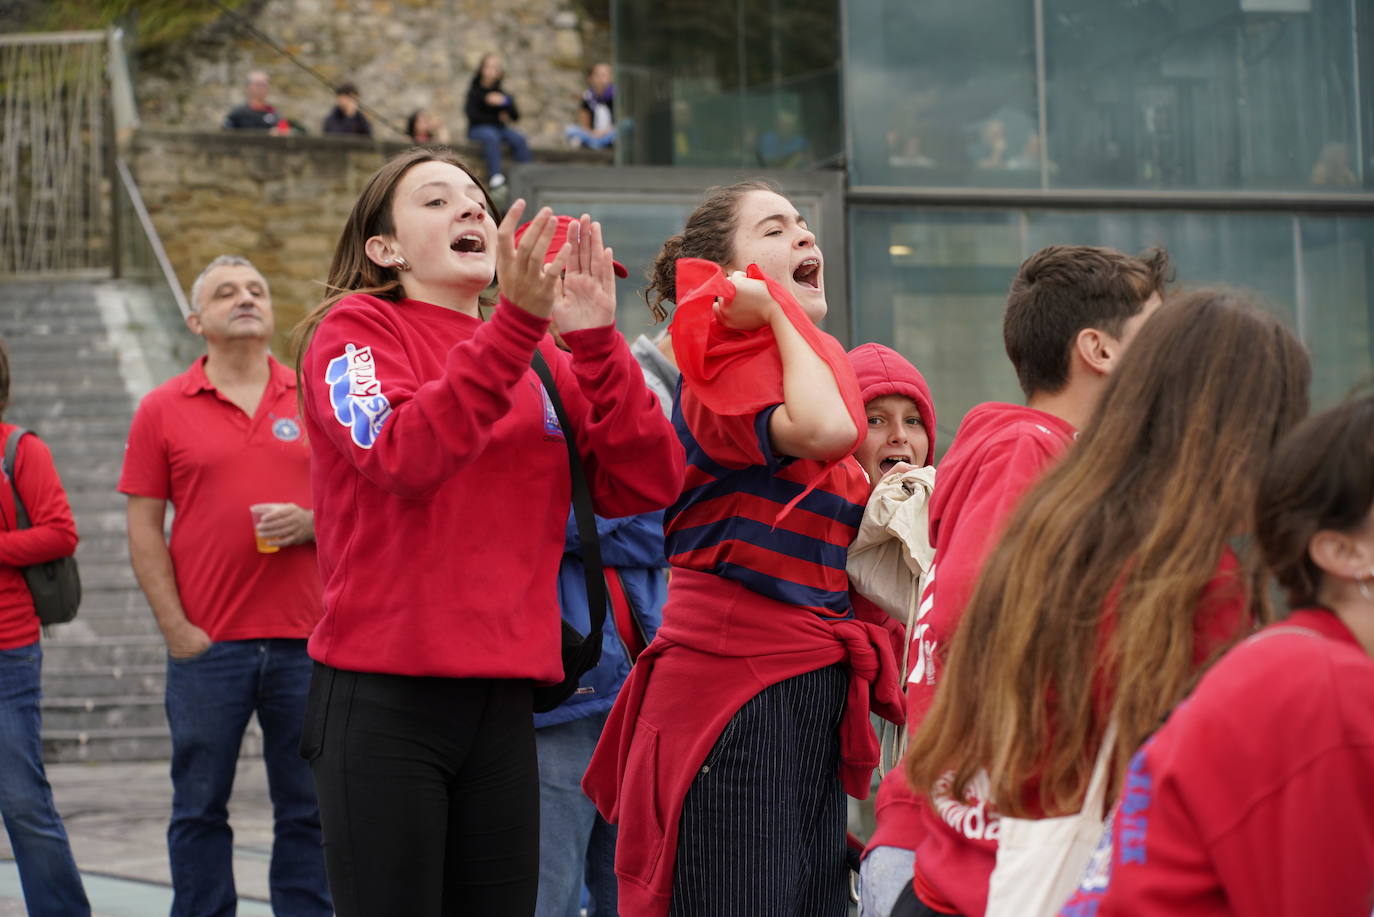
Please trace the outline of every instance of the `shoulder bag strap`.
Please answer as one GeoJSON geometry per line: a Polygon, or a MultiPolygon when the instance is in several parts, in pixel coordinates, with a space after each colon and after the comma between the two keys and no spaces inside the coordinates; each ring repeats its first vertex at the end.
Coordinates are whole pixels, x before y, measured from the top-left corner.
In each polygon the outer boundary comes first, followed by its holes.
{"type": "Polygon", "coordinates": [[[588,642],[599,650],[606,613],[607,594],[592,501],[582,461],[576,446],[574,430],[569,421],[550,368],[537,348],[530,364],[541,380],[562,428],[568,452],[572,486],[572,507],[579,534],[581,556],[583,563],[590,624],[588,642]]]}
{"type": "Polygon", "coordinates": [[[30,520],[19,493],[15,474],[17,450],[20,439],[31,431],[21,427],[15,429],[7,439],[4,457],[4,472],[10,483],[16,510],[16,529],[26,529],[30,527],[30,520]]]}

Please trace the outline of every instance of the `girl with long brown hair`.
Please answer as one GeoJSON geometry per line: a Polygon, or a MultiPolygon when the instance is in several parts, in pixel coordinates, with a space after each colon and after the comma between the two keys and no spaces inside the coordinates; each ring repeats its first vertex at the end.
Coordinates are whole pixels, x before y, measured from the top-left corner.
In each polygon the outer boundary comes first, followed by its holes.
{"type": "Polygon", "coordinates": [[[567,436],[581,453],[597,512],[616,517],[663,507],[679,492],[683,452],[614,324],[613,261],[597,226],[584,216],[550,265],[544,265],[556,222],[542,209],[516,245],[514,227],[525,207],[519,200],[498,227],[489,196],[470,169],[448,151],[419,148],[392,159],[371,178],[344,227],[329,274],[330,297],[298,329],[300,387],[310,441],[318,550],[326,607],[307,647],[316,664],[300,745],[316,779],[331,890],[338,915],[533,914],[538,870],[538,792],[531,686],[563,679],[555,583],[571,496],[567,436]],[[531,362],[537,353],[548,365],[573,429],[564,429],[531,362]],[[489,322],[478,308],[498,269],[501,297],[489,322]],[[562,355],[546,332],[554,319],[572,356],[562,355]]]}
{"type": "Polygon", "coordinates": [[[1287,594],[1290,614],[1227,654],[1130,761],[1127,781],[1111,825],[1062,917],[1367,917],[1374,905],[1374,395],[1364,395],[1310,418],[1292,432],[1270,458],[1259,489],[1255,534],[1269,569],[1287,594]]]}
{"type": "Polygon", "coordinates": [[[1117,724],[1113,771],[1119,778],[1131,753],[1189,688],[1203,664],[1269,614],[1252,559],[1234,554],[1229,540],[1253,530],[1253,502],[1262,461],[1305,411],[1310,368],[1304,349],[1287,329],[1234,292],[1204,289],[1168,301],[1140,330],[1073,451],[1024,498],[984,569],[953,640],[932,706],[912,737],[906,765],[910,785],[926,795],[939,820],[916,853],[915,897],[959,897],[966,917],[982,917],[996,851],[996,813],[1035,818],[1078,811],[1108,722],[1117,724]],[[955,828],[968,819],[984,819],[988,826],[977,842],[955,828]]]}

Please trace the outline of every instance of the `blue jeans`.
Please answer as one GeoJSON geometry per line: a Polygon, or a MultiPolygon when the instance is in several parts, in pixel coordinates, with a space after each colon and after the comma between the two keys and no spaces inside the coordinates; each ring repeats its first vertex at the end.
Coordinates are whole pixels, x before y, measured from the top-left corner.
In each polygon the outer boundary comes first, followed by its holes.
{"type": "Polygon", "coordinates": [[[895,904],[903,889],[912,885],[915,855],[914,851],[892,846],[879,846],[868,853],[862,862],[860,870],[860,892],[859,917],[890,917],[895,904]]]}
{"type": "Polygon", "coordinates": [[[617,885],[614,870],[616,829],[601,818],[592,802],[582,792],[580,783],[609,714],[603,713],[536,730],[540,785],[540,871],[536,917],[578,917],[584,882],[590,894],[589,917],[615,917],[618,913],[617,885]]]}
{"type": "Polygon", "coordinates": [[[570,125],[565,128],[565,138],[569,140],[576,140],[583,146],[590,149],[603,149],[614,145],[616,137],[615,130],[600,137],[595,135],[589,130],[577,125],[570,125]]]}
{"type": "Polygon", "coordinates": [[[468,138],[480,145],[489,177],[503,172],[501,160],[503,143],[510,146],[513,157],[518,162],[528,162],[532,157],[526,141],[522,134],[508,126],[486,125],[476,125],[469,128],[468,138]]]}
{"type": "Polygon", "coordinates": [[[44,769],[41,750],[40,678],[42,654],[39,642],[0,652],[0,810],[14,853],[28,912],[33,917],[89,917],[90,907],[44,769]]]}
{"type": "Polygon", "coordinates": [[[325,917],[333,912],[325,872],[318,808],[309,767],[297,753],[312,664],[302,639],[266,639],[218,642],[192,659],[168,659],[166,709],[172,737],[172,816],[167,835],[174,896],[171,917],[232,917],[237,899],[232,870],[232,836],[227,809],[243,734],[251,715],[256,711],[263,734],[263,749],[274,816],[274,839],[269,874],[271,904],[275,913],[295,917],[325,917]]]}

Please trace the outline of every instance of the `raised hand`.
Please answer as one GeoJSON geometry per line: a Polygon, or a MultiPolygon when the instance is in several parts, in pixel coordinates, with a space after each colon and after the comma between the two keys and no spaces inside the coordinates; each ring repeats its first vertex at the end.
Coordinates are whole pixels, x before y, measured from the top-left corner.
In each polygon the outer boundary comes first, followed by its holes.
{"type": "Polygon", "coordinates": [[[731,303],[716,302],[715,315],[727,327],[738,330],[753,330],[769,324],[778,306],[772,298],[764,281],[750,278],[743,271],[734,271],[727,277],[737,291],[731,303]]]}
{"type": "Polygon", "coordinates": [[[569,226],[568,237],[570,248],[552,312],[553,322],[562,333],[610,325],[614,323],[616,302],[612,251],[604,246],[600,223],[592,221],[589,215],[583,214],[579,221],[569,226]]]}
{"type": "Polygon", "coordinates": [[[522,236],[518,248],[514,242],[514,232],[526,208],[525,200],[519,198],[507,212],[499,227],[497,237],[497,274],[501,294],[513,304],[540,318],[549,318],[552,312],[559,278],[570,251],[569,245],[564,245],[554,262],[545,265],[544,258],[557,226],[550,208],[542,208],[522,236]]]}

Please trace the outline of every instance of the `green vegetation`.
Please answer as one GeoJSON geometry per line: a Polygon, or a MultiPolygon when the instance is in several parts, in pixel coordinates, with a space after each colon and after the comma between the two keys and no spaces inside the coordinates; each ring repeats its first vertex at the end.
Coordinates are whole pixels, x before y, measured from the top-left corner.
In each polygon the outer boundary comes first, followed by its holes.
{"type": "Polygon", "coordinates": [[[18,25],[17,31],[40,31],[101,29],[116,23],[131,24],[136,32],[139,51],[152,52],[177,45],[224,16],[221,6],[236,11],[254,5],[255,0],[90,0],[53,0],[33,2],[17,3],[19,8],[12,18],[18,25]]]}

